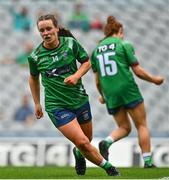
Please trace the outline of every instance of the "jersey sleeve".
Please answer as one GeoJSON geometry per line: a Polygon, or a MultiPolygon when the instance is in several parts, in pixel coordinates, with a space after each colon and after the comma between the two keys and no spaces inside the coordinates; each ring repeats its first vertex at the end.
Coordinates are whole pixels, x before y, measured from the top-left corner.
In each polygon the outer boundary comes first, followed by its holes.
{"type": "Polygon", "coordinates": [[[28,56],[28,61],[29,65],[30,73],[32,76],[38,76],[39,74],[39,70],[38,72],[37,65],[35,59],[35,57],[31,54],[32,55],[28,56]]]}
{"type": "Polygon", "coordinates": [[[96,63],[95,51],[93,51],[90,61],[91,61],[91,65],[93,72],[97,72],[96,63]]]}
{"type": "Polygon", "coordinates": [[[127,59],[129,65],[132,66],[139,64],[136,56],[135,55],[135,51],[133,45],[129,42],[125,41],[123,44],[123,45],[127,59]]]}
{"type": "Polygon", "coordinates": [[[89,60],[89,57],[87,52],[86,51],[77,40],[73,39],[73,51],[76,58],[78,62],[83,63],[89,60]]]}

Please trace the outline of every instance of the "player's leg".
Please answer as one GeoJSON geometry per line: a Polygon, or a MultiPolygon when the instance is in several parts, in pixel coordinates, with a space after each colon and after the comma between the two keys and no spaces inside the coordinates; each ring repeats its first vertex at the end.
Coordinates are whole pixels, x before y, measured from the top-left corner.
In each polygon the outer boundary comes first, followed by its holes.
{"type": "MultiPolygon", "coordinates": [[[[91,143],[92,137],[92,117],[91,113],[90,106],[89,102],[87,102],[79,108],[74,111],[74,112],[76,115],[78,122],[79,123],[81,128],[83,132],[88,138],[91,143]]],[[[75,167],[76,173],[80,175],[84,175],[86,170],[86,162],[85,158],[77,147],[75,147],[73,148],[73,152],[75,159],[75,167]]]]}
{"type": "Polygon", "coordinates": [[[75,111],[77,119],[79,123],[82,130],[87,137],[88,137],[89,141],[93,140],[92,139],[93,134],[92,133],[92,118],[90,106],[89,102],[86,103],[75,111]]]}
{"type": "MultiPolygon", "coordinates": [[[[76,147],[73,148],[73,152],[75,159],[75,165],[76,173],[79,175],[84,175],[86,170],[86,161],[84,157],[81,153],[79,149],[76,147]]],[[[91,143],[92,137],[92,121],[90,121],[86,123],[80,125],[82,130],[84,133],[88,138],[91,143]]]]}
{"type": "Polygon", "coordinates": [[[84,133],[88,138],[91,143],[93,136],[92,125],[92,121],[87,122],[89,123],[80,124],[81,128],[84,133]]]}
{"type": "Polygon", "coordinates": [[[132,108],[129,108],[128,111],[134,123],[136,128],[137,128],[138,135],[138,139],[140,147],[142,151],[143,157],[145,164],[145,166],[146,168],[153,167],[155,166],[152,164],[151,151],[150,136],[149,131],[147,125],[146,118],[146,114],[145,109],[143,101],[142,103],[139,103],[136,107],[132,108]]]}
{"type": "Polygon", "coordinates": [[[107,160],[106,162],[96,148],[92,145],[91,144],[88,138],[83,132],[78,122],[75,117],[75,119],[68,123],[58,128],[64,136],[68,138],[69,140],[75,144],[75,145],[85,157],[86,158],[90,161],[96,165],[100,166],[101,167],[106,170],[107,174],[112,176],[119,175],[119,174],[115,167],[113,167],[107,160]]]}
{"type": "Polygon", "coordinates": [[[105,159],[108,160],[108,154],[109,156],[108,150],[111,145],[115,142],[119,140],[124,137],[125,137],[129,134],[131,130],[131,126],[129,118],[125,109],[121,107],[122,108],[119,108],[114,114],[113,112],[114,119],[116,122],[118,126],[118,128],[110,133],[111,134],[99,143],[99,148],[100,152],[105,159]]]}

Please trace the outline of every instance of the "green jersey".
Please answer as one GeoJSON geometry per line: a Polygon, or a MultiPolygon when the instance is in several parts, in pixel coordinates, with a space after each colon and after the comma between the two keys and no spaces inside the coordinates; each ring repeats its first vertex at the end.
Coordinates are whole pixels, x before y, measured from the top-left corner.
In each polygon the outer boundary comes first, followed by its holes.
{"type": "Polygon", "coordinates": [[[132,66],[138,64],[138,63],[132,44],[119,38],[109,37],[100,42],[93,52],[91,60],[92,68],[94,72],[98,72],[100,85],[101,85],[102,92],[108,108],[115,108],[119,106],[126,105],[129,103],[133,102],[133,101],[142,99],[142,97],[137,85],[135,82],[132,72],[130,70],[130,66],[132,66]]]}
{"type": "Polygon", "coordinates": [[[65,84],[64,81],[65,78],[73,74],[77,71],[77,61],[82,63],[89,59],[87,53],[82,47],[74,38],[70,37],[59,37],[59,46],[51,50],[47,49],[41,44],[36,48],[28,58],[29,66],[31,75],[36,76],[41,74],[42,85],[44,86],[45,96],[45,108],[47,112],[51,112],[56,109],[61,109],[65,108],[74,109],[78,108],[84,104],[88,101],[88,96],[86,93],[82,83],[81,78],[75,86],[70,86],[65,84]]]}

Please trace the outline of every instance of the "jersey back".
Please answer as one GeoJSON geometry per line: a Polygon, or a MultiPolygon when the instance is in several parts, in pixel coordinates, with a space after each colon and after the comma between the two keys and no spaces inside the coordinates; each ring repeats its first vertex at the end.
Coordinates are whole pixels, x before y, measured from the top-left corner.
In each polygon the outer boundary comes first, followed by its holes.
{"type": "Polygon", "coordinates": [[[142,98],[141,94],[136,83],[135,82],[132,72],[130,70],[130,66],[138,64],[137,58],[135,56],[134,49],[131,43],[130,43],[119,38],[110,37],[101,41],[98,46],[97,46],[93,52],[91,60],[92,67],[93,71],[98,73],[99,77],[99,80],[106,103],[109,109],[110,108],[115,108],[122,105],[125,105],[131,102],[142,98]]]}

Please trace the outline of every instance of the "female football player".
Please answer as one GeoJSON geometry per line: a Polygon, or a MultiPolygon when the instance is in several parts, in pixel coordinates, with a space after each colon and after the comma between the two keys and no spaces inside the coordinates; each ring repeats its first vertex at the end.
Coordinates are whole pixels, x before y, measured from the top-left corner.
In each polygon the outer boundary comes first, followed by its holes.
{"type": "Polygon", "coordinates": [[[115,142],[125,137],[129,134],[131,130],[131,126],[130,122],[129,117],[130,116],[134,123],[138,133],[138,138],[140,147],[142,151],[144,162],[144,167],[149,168],[154,167],[151,156],[150,139],[149,131],[147,125],[146,114],[144,105],[143,98],[131,72],[130,69],[134,72],[135,75],[142,79],[155,84],[158,85],[162,84],[164,79],[159,76],[154,76],[147,72],[140,66],[135,54],[133,45],[129,42],[123,40],[123,26],[114,16],[109,16],[107,19],[107,23],[104,30],[105,38],[98,44],[93,53],[91,60],[92,68],[95,74],[96,84],[98,90],[100,94],[100,98],[99,99],[101,103],[106,103],[107,109],[109,114],[113,115],[116,122],[118,126],[118,129],[114,130],[107,138],[99,143],[99,148],[101,153],[106,160],[108,160],[108,150],[111,145],[115,142]]]}
{"type": "Polygon", "coordinates": [[[73,150],[76,162],[76,171],[78,175],[85,175],[86,163],[85,158],[104,169],[108,175],[113,176],[119,175],[119,173],[114,166],[104,159],[94,146],[90,142],[92,138],[92,119],[88,97],[82,83],[81,78],[90,68],[90,63],[88,55],[82,46],[77,41],[74,37],[71,37],[70,33],[66,34],[58,27],[57,21],[53,14],[51,14],[40,16],[37,22],[37,26],[43,41],[32,53],[28,58],[30,71],[29,83],[35,106],[35,114],[38,119],[44,115],[40,101],[40,90],[39,75],[41,75],[42,83],[44,87],[45,97],[45,109],[56,128],[68,139],[76,146],[73,150]],[[77,60],[82,65],[78,68],[76,64],[77,60]]]}

